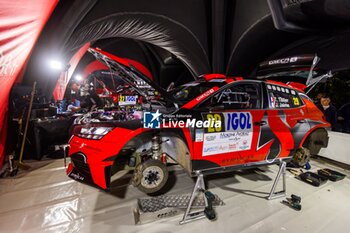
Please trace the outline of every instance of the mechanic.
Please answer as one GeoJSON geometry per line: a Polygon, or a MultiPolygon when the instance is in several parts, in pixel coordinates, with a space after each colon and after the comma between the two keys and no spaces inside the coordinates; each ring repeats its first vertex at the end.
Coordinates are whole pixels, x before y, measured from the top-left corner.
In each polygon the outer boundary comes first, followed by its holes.
{"type": "Polygon", "coordinates": [[[94,86],[92,82],[90,84],[88,80],[85,80],[81,88],[80,89],[81,103],[82,101],[81,106],[82,108],[86,108],[89,110],[95,109],[95,108],[99,107],[103,107],[103,104],[99,97],[96,93],[94,86]]]}
{"type": "Polygon", "coordinates": [[[329,96],[324,95],[320,100],[320,104],[317,105],[318,108],[323,112],[325,116],[327,121],[332,125],[332,130],[334,130],[336,125],[337,117],[337,111],[336,107],[331,104],[331,100],[329,96]]]}
{"type": "Polygon", "coordinates": [[[69,98],[72,102],[75,99],[79,99],[80,95],[79,89],[80,91],[80,86],[78,82],[72,82],[70,86],[70,98],[69,98]]]}
{"type": "Polygon", "coordinates": [[[321,98],[325,96],[325,93],[318,93],[314,101],[315,106],[316,105],[320,105],[321,103],[321,98]]]}
{"type": "Polygon", "coordinates": [[[75,100],[70,103],[72,104],[69,104],[67,108],[67,112],[79,112],[81,109],[80,105],[80,101],[77,99],[75,99],[75,100]]]}

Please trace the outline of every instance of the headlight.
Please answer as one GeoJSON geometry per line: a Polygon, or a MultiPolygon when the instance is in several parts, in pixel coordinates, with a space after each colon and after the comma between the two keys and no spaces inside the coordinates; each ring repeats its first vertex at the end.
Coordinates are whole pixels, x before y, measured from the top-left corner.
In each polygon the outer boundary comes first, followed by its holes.
{"type": "Polygon", "coordinates": [[[112,130],[115,128],[113,127],[101,125],[78,125],[74,127],[74,129],[73,134],[80,137],[90,139],[98,140],[100,139],[112,130]]]}

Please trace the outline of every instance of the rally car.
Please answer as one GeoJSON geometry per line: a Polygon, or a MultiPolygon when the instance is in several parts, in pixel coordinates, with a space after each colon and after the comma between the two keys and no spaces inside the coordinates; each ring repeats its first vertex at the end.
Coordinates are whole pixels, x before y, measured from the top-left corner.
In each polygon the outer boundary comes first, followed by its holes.
{"type": "MultiPolygon", "coordinates": [[[[142,72],[120,58],[98,49],[88,50],[99,60],[105,63],[136,91],[143,98],[138,107],[139,118],[120,118],[117,111],[101,112],[81,123],[75,125],[69,144],[68,155],[71,160],[67,169],[68,176],[81,182],[93,184],[105,190],[109,189],[112,175],[122,170],[133,170],[133,184],[147,194],[160,193],[168,180],[167,164],[175,162],[183,167],[189,175],[194,176],[200,172],[206,174],[267,165],[290,159],[299,151],[315,153],[322,147],[327,147],[328,137],[326,128],[330,126],[322,113],[302,90],[280,82],[261,80],[247,80],[237,77],[229,77],[219,74],[204,75],[194,81],[172,89],[172,85],[166,90],[159,86],[142,72]],[[142,88],[137,87],[142,82],[142,88]]],[[[129,109],[131,115],[136,113],[129,109]]]]}

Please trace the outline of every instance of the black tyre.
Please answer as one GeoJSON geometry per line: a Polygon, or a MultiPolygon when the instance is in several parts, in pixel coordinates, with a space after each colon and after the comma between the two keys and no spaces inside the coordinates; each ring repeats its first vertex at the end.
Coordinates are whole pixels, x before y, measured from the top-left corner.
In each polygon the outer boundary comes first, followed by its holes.
{"type": "Polygon", "coordinates": [[[141,191],[147,194],[151,195],[160,194],[163,187],[164,187],[168,180],[168,171],[166,165],[160,161],[158,160],[150,159],[139,165],[141,166],[136,169],[138,169],[137,173],[139,174],[140,178],[137,188],[141,191]]]}

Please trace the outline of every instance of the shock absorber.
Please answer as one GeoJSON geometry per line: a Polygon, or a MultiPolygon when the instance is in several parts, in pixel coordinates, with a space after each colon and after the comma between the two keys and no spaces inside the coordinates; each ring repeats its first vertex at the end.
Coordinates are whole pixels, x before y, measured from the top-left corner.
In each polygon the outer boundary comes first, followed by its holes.
{"type": "Polygon", "coordinates": [[[152,152],[152,158],[155,159],[159,160],[161,155],[160,146],[160,139],[158,135],[155,135],[152,139],[152,148],[151,146],[152,152]]]}

